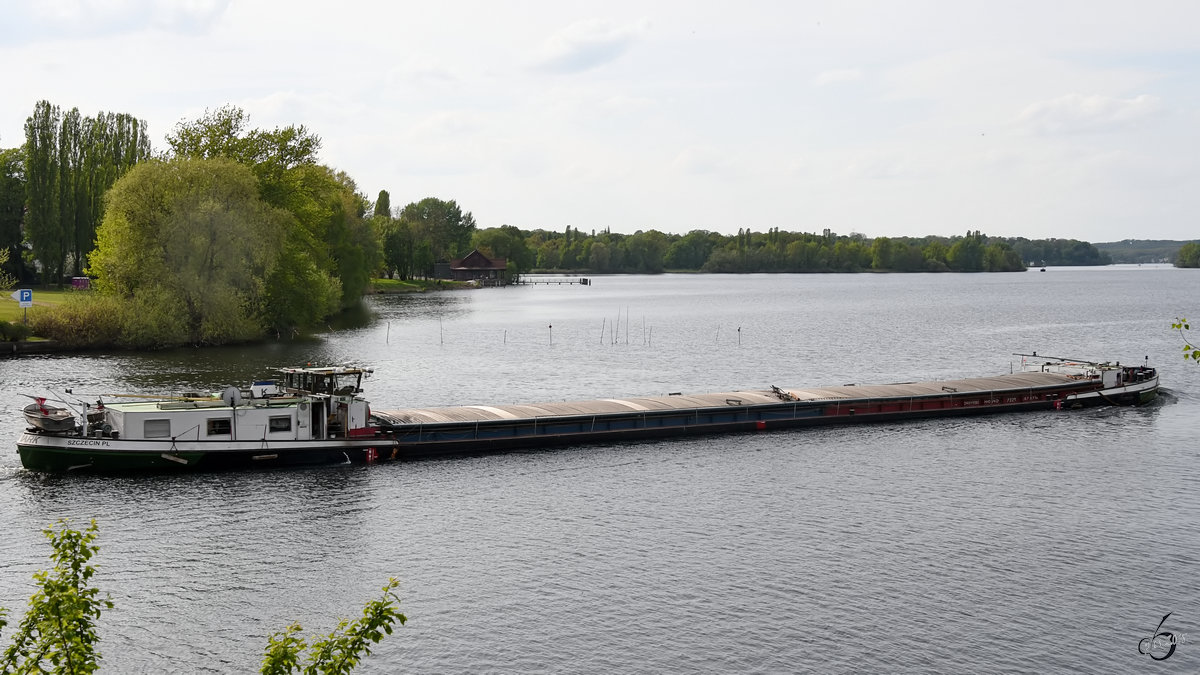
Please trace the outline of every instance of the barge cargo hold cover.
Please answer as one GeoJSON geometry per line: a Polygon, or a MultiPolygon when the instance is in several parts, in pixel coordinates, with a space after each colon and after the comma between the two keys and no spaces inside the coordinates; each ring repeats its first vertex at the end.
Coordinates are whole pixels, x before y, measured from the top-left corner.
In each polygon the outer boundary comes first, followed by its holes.
{"type": "Polygon", "coordinates": [[[373,419],[392,441],[398,458],[626,439],[653,438],[812,426],[1035,410],[1098,404],[1138,404],[1150,399],[1157,388],[1157,376],[1151,368],[1126,368],[1120,385],[1101,390],[1103,378],[1055,372],[1030,372],[957,380],[789,389],[759,390],[511,405],[472,405],[373,411],[373,419]]]}

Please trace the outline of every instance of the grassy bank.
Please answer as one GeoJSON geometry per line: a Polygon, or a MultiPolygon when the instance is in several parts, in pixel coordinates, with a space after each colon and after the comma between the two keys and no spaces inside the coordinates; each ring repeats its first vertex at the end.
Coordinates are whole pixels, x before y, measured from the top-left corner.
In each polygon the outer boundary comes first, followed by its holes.
{"type": "Polygon", "coordinates": [[[385,294],[423,292],[433,290],[446,290],[471,287],[467,283],[444,280],[404,280],[380,278],[372,279],[368,292],[385,294]]]}
{"type": "MultiPolygon", "coordinates": [[[[128,331],[139,329],[143,324],[152,325],[151,321],[142,315],[133,319],[133,325],[126,324],[123,328],[113,322],[121,306],[119,300],[95,295],[94,301],[82,304],[68,301],[91,295],[92,291],[64,290],[52,290],[33,288],[34,307],[29,317],[30,327],[36,326],[45,336],[30,335],[27,330],[23,333],[12,333],[5,327],[0,327],[0,341],[14,339],[32,342],[44,340],[50,334],[63,351],[78,348],[114,347],[119,337],[128,335],[128,331]],[[54,310],[61,305],[67,314],[54,310]],[[34,321],[34,311],[38,318],[34,321]]],[[[397,294],[469,288],[470,284],[443,280],[414,280],[374,279],[367,292],[373,294],[397,294]]],[[[28,311],[5,293],[0,295],[0,320],[20,329],[28,311]]],[[[336,323],[340,317],[330,317],[328,321],[336,323]]]]}
{"type": "MultiPolygon", "coordinates": [[[[62,303],[69,296],[88,291],[66,290],[48,290],[36,288],[33,291],[33,300],[35,305],[56,305],[62,303]]],[[[11,291],[0,294],[0,320],[12,322],[22,320],[25,316],[25,309],[20,307],[18,302],[10,297],[11,291]]]]}

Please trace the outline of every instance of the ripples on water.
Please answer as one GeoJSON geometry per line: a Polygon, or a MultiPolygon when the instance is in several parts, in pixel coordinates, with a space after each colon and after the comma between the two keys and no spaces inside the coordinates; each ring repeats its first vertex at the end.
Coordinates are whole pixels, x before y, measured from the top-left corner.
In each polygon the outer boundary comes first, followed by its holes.
{"type": "Polygon", "coordinates": [[[361,672],[816,672],[1123,671],[1147,667],[1136,646],[1171,611],[1167,627],[1189,639],[1163,667],[1193,671],[1200,665],[1196,506],[1199,370],[1178,362],[1177,340],[1164,326],[1196,297],[1196,276],[1174,270],[1095,270],[1019,275],[601,278],[590,288],[526,288],[375,300],[378,322],[315,341],[233,349],[0,361],[9,411],[0,428],[8,439],[19,433],[19,393],[39,389],[207,390],[261,376],[270,365],[356,360],[379,368],[367,391],[377,407],[458,402],[523,401],[786,385],[905,380],[983,374],[1005,369],[1013,351],[1156,360],[1171,391],[1156,405],[573,448],[389,465],[236,474],[126,478],[47,477],[21,471],[14,452],[0,455],[0,604],[19,611],[47,551],[39,530],[59,517],[100,520],[100,584],[118,605],[100,621],[106,672],[246,672],[256,668],[267,634],[298,620],[310,631],[329,631],[336,617],[355,614],[389,576],[398,576],[409,624],[383,643],[361,672]]]}

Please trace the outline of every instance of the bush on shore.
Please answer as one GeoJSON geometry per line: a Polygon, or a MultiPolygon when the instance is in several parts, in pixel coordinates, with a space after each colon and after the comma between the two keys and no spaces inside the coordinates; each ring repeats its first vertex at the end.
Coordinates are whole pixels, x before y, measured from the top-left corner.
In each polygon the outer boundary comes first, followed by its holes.
{"type": "Polygon", "coordinates": [[[19,322],[10,322],[0,320],[0,341],[14,342],[26,340],[32,334],[32,330],[29,326],[19,322]]]}
{"type": "Polygon", "coordinates": [[[117,344],[121,334],[122,320],[125,313],[124,304],[116,298],[90,294],[66,299],[60,304],[52,307],[34,307],[29,316],[30,327],[35,334],[57,342],[66,347],[73,348],[99,347],[117,344]]]}

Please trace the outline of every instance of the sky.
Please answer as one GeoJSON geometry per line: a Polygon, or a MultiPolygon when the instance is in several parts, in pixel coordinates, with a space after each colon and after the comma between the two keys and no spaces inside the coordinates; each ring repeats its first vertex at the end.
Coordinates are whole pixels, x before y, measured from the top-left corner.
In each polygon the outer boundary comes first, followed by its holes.
{"type": "Polygon", "coordinates": [[[530,229],[736,233],[741,228],[888,236],[958,235],[973,229],[995,236],[1074,238],[1094,242],[1200,238],[1200,2],[1088,0],[703,1],[552,0],[397,2],[274,0],[0,0],[0,148],[22,145],[24,122],[40,99],[91,117],[102,111],[128,113],[146,121],[156,151],[176,124],[228,104],[243,108],[256,128],[303,125],[322,139],[321,162],[349,174],[370,200],[386,189],[394,208],[429,197],[456,201],[482,228],[509,225],[530,229]]]}

